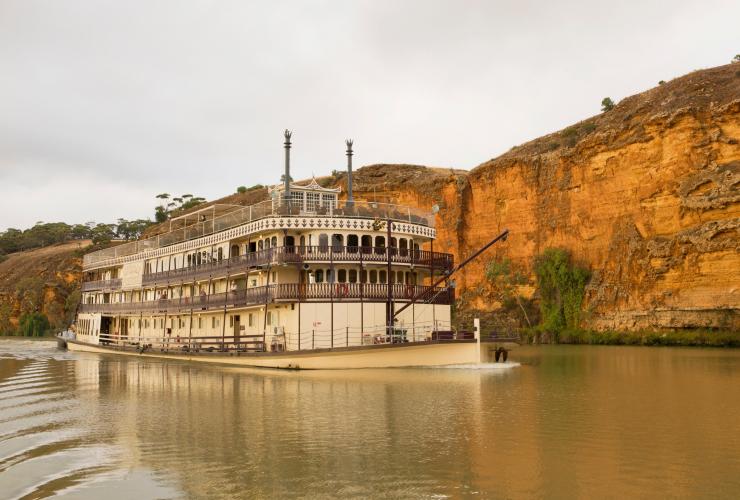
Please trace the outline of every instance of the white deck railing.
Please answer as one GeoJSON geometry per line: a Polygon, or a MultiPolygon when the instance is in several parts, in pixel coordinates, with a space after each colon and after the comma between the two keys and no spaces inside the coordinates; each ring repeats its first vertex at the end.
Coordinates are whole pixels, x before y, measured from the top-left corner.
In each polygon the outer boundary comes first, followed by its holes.
{"type": "Polygon", "coordinates": [[[317,207],[315,211],[307,212],[296,206],[287,206],[268,200],[256,204],[241,208],[212,219],[148,238],[127,243],[87,254],[83,259],[83,267],[91,266],[103,261],[131,255],[176,244],[209,235],[267,217],[320,217],[324,218],[349,217],[388,219],[431,227],[435,226],[435,217],[431,212],[412,207],[390,204],[360,201],[348,202],[343,200],[338,202],[337,206],[317,207]]]}

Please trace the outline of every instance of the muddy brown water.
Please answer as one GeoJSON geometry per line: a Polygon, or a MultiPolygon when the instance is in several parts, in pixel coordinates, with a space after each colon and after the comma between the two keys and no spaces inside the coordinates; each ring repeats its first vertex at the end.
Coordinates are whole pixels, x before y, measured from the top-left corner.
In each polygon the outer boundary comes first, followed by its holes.
{"type": "Polygon", "coordinates": [[[56,495],[82,499],[338,497],[345,498],[590,498],[599,497],[740,498],[740,351],[715,349],[565,346],[522,347],[514,352],[506,365],[484,364],[475,369],[463,368],[296,372],[204,366],[168,361],[58,351],[54,343],[0,340],[0,498],[39,498],[56,495]]]}

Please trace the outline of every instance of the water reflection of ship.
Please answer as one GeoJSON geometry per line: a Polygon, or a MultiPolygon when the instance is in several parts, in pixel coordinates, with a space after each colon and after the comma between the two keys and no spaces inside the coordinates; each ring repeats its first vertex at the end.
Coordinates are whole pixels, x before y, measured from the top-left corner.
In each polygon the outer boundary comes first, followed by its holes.
{"type": "MultiPolygon", "coordinates": [[[[489,371],[449,368],[321,371],[269,371],[246,368],[216,368],[175,362],[89,356],[84,361],[85,368],[78,371],[78,384],[99,383],[101,394],[114,395],[121,411],[108,424],[127,456],[129,466],[155,470],[164,469],[177,478],[180,487],[188,496],[203,497],[248,491],[254,497],[287,494],[293,486],[285,477],[328,478],[339,481],[357,481],[358,470],[364,470],[371,476],[385,469],[382,460],[390,460],[400,475],[397,484],[376,484],[372,477],[363,479],[370,491],[392,492],[407,486],[420,462],[446,469],[453,475],[468,474],[475,451],[462,443],[469,439],[468,430],[481,428],[481,380],[507,372],[501,364],[489,371]],[[393,464],[393,448],[403,446],[412,461],[393,464]],[[429,440],[425,445],[415,441],[421,428],[429,440]],[[256,472],[266,470],[282,471],[268,476],[256,472]]],[[[326,483],[313,485],[317,494],[328,492],[326,483]]],[[[439,478],[442,484],[450,478],[439,478]]]]}

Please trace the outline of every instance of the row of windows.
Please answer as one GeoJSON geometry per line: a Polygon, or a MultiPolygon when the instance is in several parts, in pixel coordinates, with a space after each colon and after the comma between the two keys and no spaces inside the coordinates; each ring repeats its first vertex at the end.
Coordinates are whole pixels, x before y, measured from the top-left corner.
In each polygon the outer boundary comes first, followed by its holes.
{"type": "MultiPolygon", "coordinates": [[[[166,326],[171,329],[175,328],[182,329],[187,327],[187,318],[181,317],[170,317],[167,321],[163,318],[148,319],[128,319],[128,328],[145,328],[164,329],[166,326]]],[[[207,318],[199,317],[193,320],[193,326],[197,325],[197,329],[201,329],[208,324],[207,318]]],[[[80,322],[81,333],[88,333],[91,325],[91,321],[83,319],[80,322]]],[[[276,313],[273,311],[268,311],[266,319],[267,325],[271,325],[276,319],[276,313]]],[[[248,325],[251,327],[256,325],[256,317],[255,313],[248,313],[247,316],[248,325]]],[[[210,318],[210,322],[211,328],[216,328],[220,326],[220,319],[214,316],[210,318]]],[[[240,315],[229,315],[229,327],[235,327],[235,318],[240,318],[240,315]]]]}
{"type": "MultiPolygon", "coordinates": [[[[351,234],[346,236],[346,246],[351,249],[359,247],[368,248],[386,248],[386,237],[381,235],[363,235],[351,234]]],[[[219,247],[213,251],[198,251],[188,254],[183,262],[188,267],[198,266],[212,262],[223,260],[224,256],[223,248],[219,247]]],[[[318,235],[318,241],[314,241],[313,235],[302,235],[299,239],[299,245],[303,247],[316,245],[323,250],[328,249],[330,244],[330,234],[323,233],[318,235]]],[[[250,252],[262,251],[279,246],[277,235],[251,242],[243,250],[250,252]]],[[[178,269],[177,257],[171,260],[151,261],[146,264],[147,274],[178,269]]],[[[418,250],[419,246],[410,238],[402,238],[390,237],[390,247],[399,249],[401,254],[408,250],[418,250]]],[[[331,244],[333,248],[345,246],[345,234],[331,234],[331,244]]],[[[283,246],[295,247],[295,238],[291,236],[284,236],[283,246]]],[[[231,246],[230,256],[234,257],[240,255],[240,245],[235,244],[231,246]]]]}
{"type": "MultiPolygon", "coordinates": [[[[359,271],[355,269],[340,269],[336,270],[336,278],[335,280],[331,269],[324,270],[320,269],[308,273],[309,282],[321,283],[326,282],[330,283],[334,282],[345,283],[369,283],[373,284],[378,283],[384,284],[388,282],[388,274],[386,270],[364,270],[359,271]]],[[[417,284],[417,272],[390,271],[390,283],[413,284],[417,284]]]]}

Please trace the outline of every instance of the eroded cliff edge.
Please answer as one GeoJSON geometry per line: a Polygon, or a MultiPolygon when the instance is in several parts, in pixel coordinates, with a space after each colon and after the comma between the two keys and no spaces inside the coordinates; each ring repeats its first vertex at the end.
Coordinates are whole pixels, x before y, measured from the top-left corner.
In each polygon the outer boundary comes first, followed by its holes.
{"type": "Polygon", "coordinates": [[[453,252],[458,259],[482,245],[505,228],[512,230],[508,243],[473,264],[457,280],[462,310],[490,311],[498,307],[484,273],[489,257],[508,257],[529,279],[519,287],[523,295],[536,296],[533,268],[534,258],[548,247],[565,248],[593,273],[583,306],[585,326],[598,329],[632,329],[654,327],[699,327],[740,329],[740,63],[698,71],[621,101],[614,109],[553,134],[526,143],[469,171],[378,164],[357,171],[355,190],[362,198],[383,196],[392,201],[428,207],[437,202],[442,208],[438,221],[438,249],[453,252]]]}

